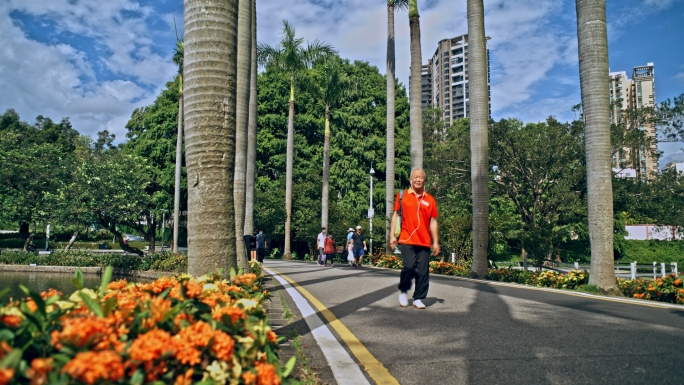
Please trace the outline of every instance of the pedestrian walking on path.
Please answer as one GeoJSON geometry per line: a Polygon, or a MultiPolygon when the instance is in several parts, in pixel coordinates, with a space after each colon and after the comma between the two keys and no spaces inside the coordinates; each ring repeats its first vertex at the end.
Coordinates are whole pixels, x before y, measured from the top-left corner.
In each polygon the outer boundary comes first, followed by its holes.
{"type": "Polygon", "coordinates": [[[354,262],[353,243],[354,228],[349,228],[348,231],[345,248],[348,252],[348,258],[347,256],[348,263],[349,267],[350,265],[351,267],[354,262]]]}
{"type": "Polygon", "coordinates": [[[318,234],[317,239],[317,245],[319,252],[318,263],[319,265],[323,265],[323,263],[324,259],[323,259],[325,243],[326,235],[326,228],[322,226],[321,233],[318,234]]]}
{"type": "Polygon", "coordinates": [[[266,253],[266,237],[263,231],[264,230],[259,230],[259,231],[256,237],[257,257],[257,261],[261,263],[263,263],[264,257],[266,253]]]}
{"type": "Polygon", "coordinates": [[[352,236],[354,259],[353,267],[360,267],[362,263],[363,256],[367,248],[365,239],[361,231],[362,230],[361,226],[356,226],[356,232],[352,236]]]}
{"type": "Polygon", "coordinates": [[[331,263],[331,267],[334,267],[335,242],[333,235],[329,233],[324,243],[325,244],[324,251],[325,254],[324,265],[327,264],[327,260],[329,259],[331,263]]]}
{"type": "Polygon", "coordinates": [[[402,307],[408,306],[407,292],[410,288],[413,279],[415,278],[415,285],[413,307],[420,309],[426,308],[422,301],[426,298],[429,286],[429,259],[431,248],[433,255],[438,255],[440,251],[438,239],[437,206],[433,197],[424,191],[425,181],[425,172],[421,169],[413,169],[410,180],[411,188],[398,194],[395,200],[394,212],[391,223],[390,240],[390,245],[393,249],[398,242],[400,246],[403,264],[400,276],[399,291],[399,302],[402,307]],[[399,230],[398,237],[394,231],[399,230]]]}

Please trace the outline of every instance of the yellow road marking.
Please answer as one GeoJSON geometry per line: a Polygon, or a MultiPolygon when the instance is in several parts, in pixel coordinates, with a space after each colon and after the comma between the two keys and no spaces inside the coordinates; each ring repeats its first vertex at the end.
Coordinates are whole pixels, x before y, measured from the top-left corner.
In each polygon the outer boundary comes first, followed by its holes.
{"type": "Polygon", "coordinates": [[[309,292],[293,280],[287,276],[270,267],[267,268],[273,271],[285,279],[303,295],[319,311],[338,334],[351,351],[368,374],[376,384],[398,385],[399,383],[389,372],[387,368],[373,356],[370,352],[346,326],[340,321],[336,317],[331,311],[309,292]]]}

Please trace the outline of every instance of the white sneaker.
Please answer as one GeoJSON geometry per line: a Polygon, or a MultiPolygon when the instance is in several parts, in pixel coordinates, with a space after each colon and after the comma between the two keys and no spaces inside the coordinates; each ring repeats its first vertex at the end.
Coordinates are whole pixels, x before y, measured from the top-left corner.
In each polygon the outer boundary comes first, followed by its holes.
{"type": "Polygon", "coordinates": [[[401,292],[399,295],[399,300],[400,306],[405,307],[409,306],[408,305],[408,301],[406,292],[401,292]]]}
{"type": "Polygon", "coordinates": [[[422,302],[420,299],[415,299],[413,302],[413,307],[419,309],[425,309],[426,307],[422,302]]]}

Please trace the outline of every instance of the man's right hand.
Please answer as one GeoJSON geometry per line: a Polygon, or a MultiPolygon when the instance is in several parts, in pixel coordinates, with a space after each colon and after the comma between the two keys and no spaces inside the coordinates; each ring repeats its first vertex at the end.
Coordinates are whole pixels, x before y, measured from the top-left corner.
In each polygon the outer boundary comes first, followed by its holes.
{"type": "Polygon", "coordinates": [[[396,236],[392,235],[390,237],[390,247],[393,249],[395,249],[397,242],[396,236]]]}

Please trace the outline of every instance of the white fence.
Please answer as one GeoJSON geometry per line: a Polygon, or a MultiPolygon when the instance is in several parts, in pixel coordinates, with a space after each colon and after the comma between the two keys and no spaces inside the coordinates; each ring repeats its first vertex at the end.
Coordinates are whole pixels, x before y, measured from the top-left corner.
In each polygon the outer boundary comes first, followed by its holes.
{"type": "MultiPolygon", "coordinates": [[[[678,267],[677,262],[672,262],[668,264],[664,262],[659,263],[654,261],[652,265],[638,265],[636,261],[626,265],[615,264],[615,273],[616,277],[629,278],[633,280],[639,277],[651,277],[655,279],[659,277],[665,277],[671,273],[678,275],[678,267]]],[[[580,266],[578,262],[574,262],[575,269],[589,270],[589,266],[580,266]]]]}

